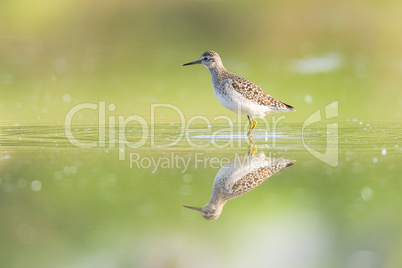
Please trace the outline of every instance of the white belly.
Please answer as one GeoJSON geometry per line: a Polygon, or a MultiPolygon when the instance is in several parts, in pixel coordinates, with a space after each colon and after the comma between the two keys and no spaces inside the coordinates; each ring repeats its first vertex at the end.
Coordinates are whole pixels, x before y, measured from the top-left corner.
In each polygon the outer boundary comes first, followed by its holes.
{"type": "Polygon", "coordinates": [[[241,114],[249,115],[253,117],[263,118],[267,114],[275,112],[267,106],[260,105],[255,102],[248,99],[244,97],[236,91],[232,89],[221,91],[223,90],[217,90],[214,85],[214,91],[217,98],[223,106],[232,111],[236,113],[241,114]]]}

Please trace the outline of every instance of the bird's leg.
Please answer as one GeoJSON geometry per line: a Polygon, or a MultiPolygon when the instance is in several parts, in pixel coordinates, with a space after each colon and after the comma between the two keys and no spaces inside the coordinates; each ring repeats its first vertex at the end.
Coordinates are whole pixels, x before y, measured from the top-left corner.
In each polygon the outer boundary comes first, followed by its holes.
{"type": "Polygon", "coordinates": [[[248,117],[250,125],[250,127],[249,131],[247,135],[250,136],[253,131],[255,128],[257,124],[257,122],[253,117],[249,116],[248,117]]]}
{"type": "Polygon", "coordinates": [[[252,117],[253,123],[252,132],[254,130],[257,125],[257,121],[253,118],[252,117]]]}
{"type": "Polygon", "coordinates": [[[248,114],[247,116],[249,123],[249,130],[247,135],[250,136],[250,135],[252,131],[253,124],[251,120],[251,118],[248,114]]]}
{"type": "Polygon", "coordinates": [[[250,156],[254,156],[257,151],[257,147],[252,138],[252,136],[249,136],[249,142],[250,142],[249,146],[248,155],[250,156]]]}

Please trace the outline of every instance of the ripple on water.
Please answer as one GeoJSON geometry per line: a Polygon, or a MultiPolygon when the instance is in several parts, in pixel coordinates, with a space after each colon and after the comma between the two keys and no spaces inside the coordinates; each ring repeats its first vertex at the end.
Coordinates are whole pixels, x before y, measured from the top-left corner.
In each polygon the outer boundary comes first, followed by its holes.
{"type": "MultiPolygon", "coordinates": [[[[279,131],[274,132],[268,129],[257,128],[253,134],[253,139],[257,144],[268,145],[272,148],[276,145],[291,145],[294,149],[305,150],[303,145],[325,147],[327,143],[337,140],[340,150],[354,148],[369,150],[380,150],[380,155],[384,156],[392,152],[392,148],[397,150],[401,139],[401,134],[398,127],[398,123],[392,122],[364,122],[355,118],[348,121],[339,121],[337,133],[333,130],[326,130],[326,123],[317,123],[302,130],[302,123],[292,122],[278,126],[279,131]]],[[[100,141],[105,140],[103,148],[114,150],[119,147],[118,143],[133,144],[144,141],[141,147],[148,148],[168,147],[185,148],[191,149],[193,143],[204,145],[209,145],[214,142],[236,141],[234,146],[238,146],[237,141],[242,141],[242,148],[247,146],[248,140],[242,125],[238,127],[232,124],[233,132],[227,131],[229,125],[213,125],[211,131],[202,125],[195,125],[186,133],[181,124],[168,123],[164,124],[154,125],[152,130],[148,130],[147,136],[143,136],[142,128],[126,126],[125,133],[120,133],[118,126],[102,128],[95,124],[74,126],[71,139],[80,143],[93,143],[98,146],[100,141]]],[[[25,126],[4,126],[0,128],[0,145],[5,153],[0,158],[5,159],[12,158],[12,151],[57,150],[75,149],[79,148],[68,139],[63,125],[25,126]]]]}

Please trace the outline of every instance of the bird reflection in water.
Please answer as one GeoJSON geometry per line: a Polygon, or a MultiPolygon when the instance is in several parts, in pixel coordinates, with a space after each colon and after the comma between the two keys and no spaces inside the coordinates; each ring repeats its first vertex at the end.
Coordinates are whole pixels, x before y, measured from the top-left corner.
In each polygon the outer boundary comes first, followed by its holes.
{"type": "Polygon", "coordinates": [[[248,154],[243,157],[237,157],[222,167],[218,172],[215,178],[212,191],[211,197],[208,203],[202,207],[198,207],[184,206],[184,207],[198,211],[207,220],[214,220],[219,217],[226,202],[231,199],[235,198],[253,189],[258,186],[271,176],[285,168],[294,164],[295,160],[288,160],[281,158],[274,158],[266,157],[264,153],[256,154],[256,146],[250,137],[250,146],[248,154]]]}

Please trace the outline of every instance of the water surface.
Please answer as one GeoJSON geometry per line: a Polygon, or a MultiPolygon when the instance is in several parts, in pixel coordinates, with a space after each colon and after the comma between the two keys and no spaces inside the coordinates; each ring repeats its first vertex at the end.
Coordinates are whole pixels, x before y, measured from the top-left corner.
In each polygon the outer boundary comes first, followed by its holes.
{"type": "MultiPolygon", "coordinates": [[[[242,132],[222,133],[213,138],[217,145],[224,145],[233,139],[233,147],[219,148],[211,145],[212,132],[224,126],[214,125],[212,131],[196,130],[189,133],[193,147],[184,138],[172,146],[160,149],[180,137],[180,126],[176,124],[160,124],[155,126],[156,138],[152,142],[150,137],[141,148],[124,148],[125,160],[119,160],[119,139],[109,140],[110,132],[107,128],[105,148],[77,148],[65,137],[64,125],[20,126],[2,126],[0,132],[0,170],[1,258],[5,267],[124,267],[128,266],[217,267],[225,266],[242,267],[248,263],[257,266],[264,264],[282,267],[335,267],[364,262],[374,267],[391,266],[398,263],[402,236],[400,229],[402,222],[401,171],[401,135],[399,122],[361,122],[357,120],[340,121],[338,133],[339,161],[337,166],[333,167],[312,156],[301,142],[304,134],[305,145],[324,154],[326,144],[333,138],[322,123],[301,133],[299,122],[288,122],[278,127],[277,133],[273,134],[257,127],[253,140],[257,146],[257,153],[263,153],[268,157],[296,160],[294,165],[275,174],[253,190],[228,202],[219,218],[213,222],[204,220],[198,212],[184,208],[183,205],[204,206],[209,200],[214,179],[221,166],[237,157],[244,157],[249,152],[249,143],[242,132]]],[[[99,127],[91,124],[73,127],[73,136],[83,142],[99,141],[99,127]]],[[[126,140],[133,143],[140,139],[142,133],[134,127],[126,127],[126,140]]]]}

